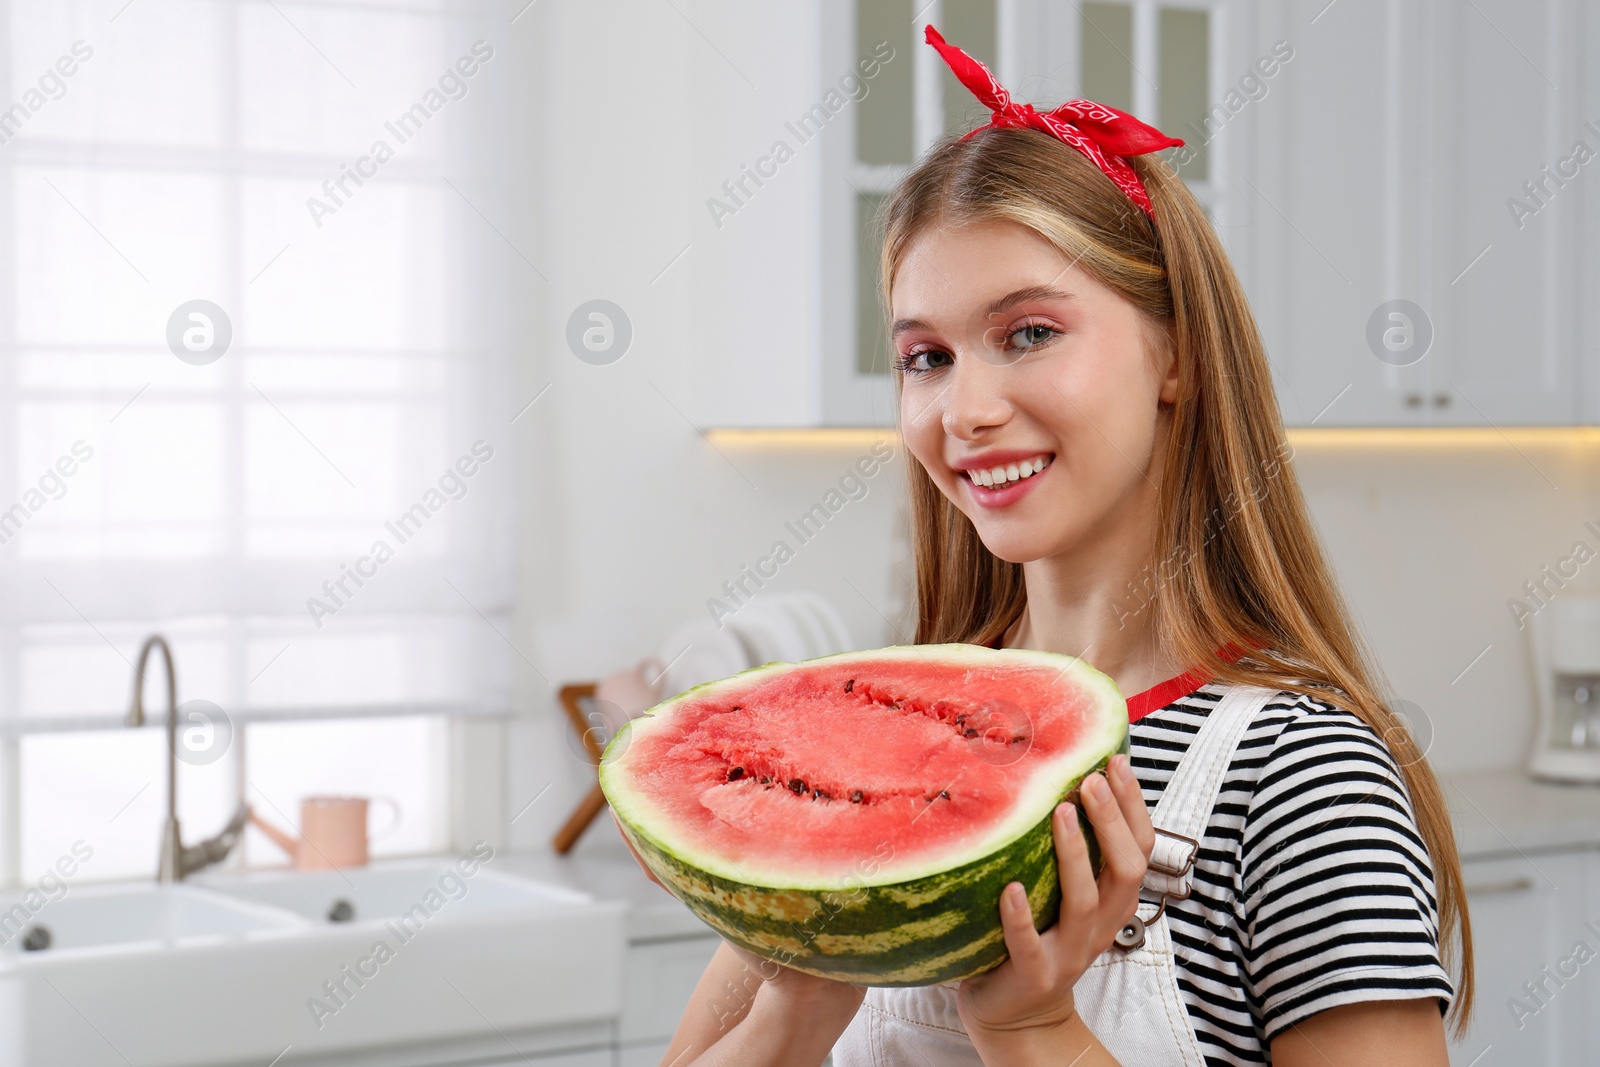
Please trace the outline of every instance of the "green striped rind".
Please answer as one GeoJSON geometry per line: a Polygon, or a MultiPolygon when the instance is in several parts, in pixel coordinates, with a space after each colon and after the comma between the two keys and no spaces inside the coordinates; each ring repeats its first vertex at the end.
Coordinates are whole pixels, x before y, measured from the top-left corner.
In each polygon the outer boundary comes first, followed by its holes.
{"type": "MultiPolygon", "coordinates": [[[[882,870],[893,858],[893,841],[886,841],[854,871],[843,872],[823,887],[761,885],[757,871],[743,871],[708,838],[694,843],[680,838],[693,827],[675,827],[680,839],[671,848],[646,829],[650,815],[632,789],[624,765],[631,730],[651,728],[651,718],[715,688],[794,668],[796,664],[773,662],[685,690],[623,726],[608,746],[599,768],[601,785],[627,838],[651,872],[698,917],[731,942],[776,963],[819,976],[869,986],[921,986],[957,980],[993,969],[1007,957],[999,915],[1000,891],[1012,880],[1024,884],[1037,930],[1051,926],[1059,915],[1061,893],[1050,822],[1056,802],[1074,796],[1083,776],[1104,768],[1113,753],[1130,751],[1124,700],[1111,678],[1073,657],[1027,650],[1001,650],[1009,659],[1048,657],[1085,690],[1097,691],[1118,710],[1113,730],[1085,739],[1077,769],[1064,785],[1018,798],[1019,807],[1041,815],[998,836],[977,855],[951,856],[948,869],[894,874],[882,870]]],[[[864,660],[895,654],[935,655],[956,662],[991,661],[995,650],[969,645],[896,646],[805,661],[800,665],[857,657],[864,660]]],[[[1082,808],[1078,809],[1093,871],[1100,871],[1100,850],[1082,808]]]]}
{"type": "MultiPolygon", "coordinates": [[[[775,889],[723,877],[696,868],[673,856],[623,820],[618,821],[648,868],[691,911],[728,940],[764,958],[813,975],[870,986],[919,986],[948,982],[982,973],[1000,964],[1008,956],[998,912],[1001,889],[1012,880],[1025,886],[1036,929],[1047,929],[1058,917],[1062,897],[1049,814],[1020,837],[986,856],[946,872],[892,885],[866,885],[870,870],[856,884],[840,890],[775,889]]],[[[1102,855],[1082,807],[1078,810],[1093,872],[1099,873],[1102,855]]],[[[1103,770],[1112,753],[1107,753],[1091,770],[1103,770]]],[[[1074,796],[1080,777],[1061,796],[1074,796]]],[[[1126,732],[1117,751],[1128,752],[1126,732]]]]}

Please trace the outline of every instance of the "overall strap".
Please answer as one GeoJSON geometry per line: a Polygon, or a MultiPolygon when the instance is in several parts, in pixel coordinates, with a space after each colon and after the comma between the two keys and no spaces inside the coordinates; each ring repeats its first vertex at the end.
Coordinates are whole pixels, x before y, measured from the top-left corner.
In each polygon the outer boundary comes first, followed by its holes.
{"type": "Polygon", "coordinates": [[[1192,882],[1192,866],[1236,747],[1258,711],[1278,693],[1260,686],[1234,685],[1207,715],[1151,815],[1157,834],[1143,888],[1150,893],[1180,899],[1188,896],[1192,882]]]}

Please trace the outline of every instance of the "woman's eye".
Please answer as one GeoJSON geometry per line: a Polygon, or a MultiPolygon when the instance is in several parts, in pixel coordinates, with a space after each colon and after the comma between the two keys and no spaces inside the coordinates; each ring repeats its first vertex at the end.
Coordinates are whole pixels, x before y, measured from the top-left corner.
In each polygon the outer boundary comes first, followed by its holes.
{"type": "Polygon", "coordinates": [[[947,353],[937,350],[921,350],[907,353],[897,358],[896,363],[899,369],[903,372],[914,374],[923,373],[944,365],[938,361],[943,360],[947,361],[951,358],[947,353]],[[926,365],[922,364],[926,357],[926,365]]]}
{"type": "Polygon", "coordinates": [[[1058,332],[1050,326],[1040,323],[1031,323],[1023,326],[1014,331],[1008,339],[1014,347],[1023,349],[1036,347],[1049,341],[1058,332]]]}

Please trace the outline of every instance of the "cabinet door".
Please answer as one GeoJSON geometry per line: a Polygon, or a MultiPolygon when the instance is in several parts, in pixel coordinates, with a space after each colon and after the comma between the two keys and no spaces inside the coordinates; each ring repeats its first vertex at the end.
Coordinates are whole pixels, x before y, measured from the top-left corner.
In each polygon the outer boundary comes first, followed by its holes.
{"type": "MultiPolygon", "coordinates": [[[[671,1042],[665,1041],[645,1045],[625,1046],[621,1049],[618,1067],[661,1067],[671,1042]]],[[[822,1063],[820,1067],[832,1067],[831,1053],[822,1063]]]]}
{"type": "Polygon", "coordinates": [[[625,1046],[621,1047],[618,1067],[660,1067],[671,1042],[663,1041],[643,1045],[625,1046]]]}
{"type": "Polygon", "coordinates": [[[526,1056],[480,1065],[480,1067],[613,1067],[613,1054],[611,1049],[593,1049],[576,1052],[571,1052],[542,1056],[526,1056]]]}
{"type": "Polygon", "coordinates": [[[714,936],[692,938],[630,945],[627,953],[623,1012],[620,1024],[620,1039],[625,1046],[647,1042],[667,1042],[675,1031],[692,992],[722,940],[714,936]]]}
{"type": "Polygon", "coordinates": [[[1426,409],[1433,424],[1482,425],[1574,424],[1582,420],[1578,375],[1583,303],[1580,186],[1600,164],[1579,162],[1600,150],[1600,123],[1586,123],[1582,108],[1578,6],[1550,0],[1477,0],[1470,4],[1427,4],[1432,70],[1429,119],[1420,131],[1433,146],[1430,171],[1423,175],[1424,188],[1431,190],[1433,351],[1426,409]]]}
{"type": "Polygon", "coordinates": [[[1600,967],[1600,937],[1586,923],[1596,911],[1588,902],[1600,886],[1595,876],[1597,861],[1594,853],[1565,853],[1464,862],[1463,871],[1475,950],[1476,1007],[1472,1025],[1464,1039],[1451,1043],[1451,1062],[1459,1067],[1476,1062],[1576,1067],[1592,1062],[1596,977],[1582,972],[1600,967]],[[1481,1062],[1476,1059],[1492,1048],[1492,1053],[1481,1062]]]}
{"type": "Polygon", "coordinates": [[[1487,0],[1470,4],[1352,0],[1333,5],[1307,0],[1285,26],[1266,11],[1256,37],[1286,36],[1295,50],[1277,94],[1259,107],[1256,239],[1263,268],[1250,294],[1273,358],[1285,423],[1292,426],[1547,425],[1580,423],[1583,259],[1579,229],[1580,161],[1600,150],[1600,124],[1587,128],[1582,111],[1578,7],[1551,0],[1487,0]]]}
{"type": "MultiPolygon", "coordinates": [[[[1417,359],[1415,324],[1390,301],[1426,302],[1419,252],[1425,220],[1418,166],[1423,155],[1418,123],[1420,84],[1414,60],[1420,33],[1416,9],[1380,0],[1348,0],[1338,4],[1294,3],[1291,17],[1264,10],[1256,40],[1286,39],[1294,52],[1264,98],[1241,115],[1257,124],[1258,146],[1251,217],[1261,265],[1250,294],[1271,357],[1284,421],[1289,426],[1421,426],[1426,412],[1406,399],[1426,389],[1428,355],[1417,359]]],[[[1219,140],[1231,136],[1232,125],[1218,133],[1219,140]]]]}

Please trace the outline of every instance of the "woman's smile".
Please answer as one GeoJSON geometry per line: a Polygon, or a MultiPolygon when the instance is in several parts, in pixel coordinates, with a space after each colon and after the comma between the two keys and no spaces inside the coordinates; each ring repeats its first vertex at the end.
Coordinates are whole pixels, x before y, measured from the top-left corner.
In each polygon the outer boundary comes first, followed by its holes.
{"type": "Polygon", "coordinates": [[[985,508],[1003,508],[1015,504],[1031,491],[1055,458],[1053,451],[1034,452],[1011,450],[995,450],[956,461],[952,466],[959,472],[961,481],[974,502],[985,508]]]}

